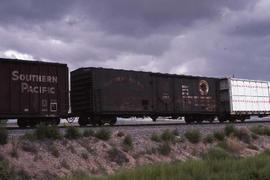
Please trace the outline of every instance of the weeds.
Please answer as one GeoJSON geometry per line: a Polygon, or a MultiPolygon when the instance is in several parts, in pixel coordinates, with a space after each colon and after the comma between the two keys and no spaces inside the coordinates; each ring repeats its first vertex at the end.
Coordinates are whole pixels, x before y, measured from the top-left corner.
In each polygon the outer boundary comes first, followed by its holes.
{"type": "Polygon", "coordinates": [[[92,129],[88,129],[84,131],[83,134],[84,137],[90,137],[95,135],[95,133],[92,129]]]}
{"type": "Polygon", "coordinates": [[[171,147],[169,143],[164,142],[163,144],[159,145],[158,150],[158,151],[160,154],[165,156],[169,155],[171,151],[171,147]]]}
{"type": "Polygon", "coordinates": [[[35,144],[31,142],[27,140],[28,141],[22,141],[21,143],[21,147],[23,151],[30,152],[36,154],[38,152],[37,149],[38,148],[34,145],[35,144]]]}
{"type": "Polygon", "coordinates": [[[0,145],[4,145],[8,143],[8,130],[7,132],[6,128],[0,126],[0,145]]]}
{"type": "Polygon", "coordinates": [[[55,126],[49,126],[41,125],[37,127],[34,133],[35,137],[39,140],[50,139],[54,140],[63,138],[62,137],[62,136],[59,131],[57,127],[55,126]]]}
{"type": "Polygon", "coordinates": [[[192,130],[190,130],[186,131],[184,135],[185,135],[185,136],[189,141],[190,142],[195,144],[199,142],[200,142],[201,138],[201,134],[198,130],[194,129],[192,130]]]}
{"type": "Polygon", "coordinates": [[[9,167],[7,162],[2,160],[0,160],[0,179],[3,180],[8,180],[9,178],[9,173],[10,175],[9,171],[9,167]]]}
{"type": "Polygon", "coordinates": [[[173,135],[178,136],[179,136],[179,132],[177,128],[173,130],[172,133],[173,135]]]}
{"type": "Polygon", "coordinates": [[[156,133],[152,133],[151,138],[151,140],[157,142],[161,142],[161,140],[160,136],[156,133]]]}
{"type": "Polygon", "coordinates": [[[214,138],[219,141],[223,141],[225,139],[225,135],[223,131],[215,131],[213,134],[214,138]]]}
{"type": "Polygon", "coordinates": [[[96,138],[106,141],[110,139],[111,137],[111,131],[107,129],[102,128],[98,130],[95,135],[96,138]]]}
{"type": "Polygon", "coordinates": [[[251,137],[249,133],[248,129],[244,128],[241,128],[236,135],[238,139],[248,144],[250,144],[251,140],[251,137]]]}
{"type": "Polygon", "coordinates": [[[253,133],[259,135],[263,135],[270,136],[270,128],[266,126],[258,125],[259,126],[255,126],[249,129],[253,132],[253,133]]]}
{"type": "Polygon", "coordinates": [[[238,129],[237,128],[236,129],[234,125],[230,124],[231,125],[226,125],[225,129],[224,127],[224,132],[227,137],[233,135],[237,134],[238,133],[238,129]]]}
{"type": "Polygon", "coordinates": [[[67,128],[65,133],[65,137],[68,139],[77,139],[81,137],[82,136],[78,128],[76,128],[72,126],[71,126],[67,128]]]}
{"type": "Polygon", "coordinates": [[[203,159],[208,160],[223,160],[232,158],[232,155],[224,150],[225,149],[217,148],[213,148],[211,149],[206,153],[202,155],[203,159]]]}
{"type": "Polygon", "coordinates": [[[214,142],[214,138],[213,134],[207,134],[207,135],[203,140],[204,143],[209,143],[210,144],[214,142]]]}
{"type": "Polygon", "coordinates": [[[133,149],[133,141],[131,136],[129,135],[128,135],[124,138],[123,143],[123,145],[126,150],[130,150],[133,149]]]}
{"type": "Polygon", "coordinates": [[[165,130],[165,132],[164,130],[160,137],[162,141],[163,140],[165,142],[174,142],[175,140],[175,136],[173,132],[169,130],[165,130]]]}

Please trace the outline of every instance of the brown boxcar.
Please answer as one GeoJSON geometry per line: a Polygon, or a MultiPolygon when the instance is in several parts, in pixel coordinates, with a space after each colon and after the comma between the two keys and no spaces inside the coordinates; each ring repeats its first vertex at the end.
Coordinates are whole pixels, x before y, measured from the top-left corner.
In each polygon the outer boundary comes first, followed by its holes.
{"type": "Polygon", "coordinates": [[[18,125],[23,127],[28,125],[32,126],[41,121],[53,121],[58,124],[59,120],[59,117],[67,115],[69,108],[69,93],[68,68],[66,64],[52,63],[36,61],[15,60],[9,59],[0,59],[0,85],[1,83],[0,92],[0,119],[8,119],[12,118],[17,119],[18,125]]]}
{"type": "Polygon", "coordinates": [[[79,122],[82,126],[89,123],[96,124],[103,124],[104,121],[112,124],[116,122],[116,117],[129,117],[134,116],[138,117],[149,116],[155,121],[158,116],[171,116],[174,118],[184,115],[187,122],[207,120],[212,121],[218,112],[216,108],[218,79],[211,78],[164,74],[147,72],[121,70],[98,68],[81,68],[71,72],[71,97],[72,113],[80,117],[79,122]]]}

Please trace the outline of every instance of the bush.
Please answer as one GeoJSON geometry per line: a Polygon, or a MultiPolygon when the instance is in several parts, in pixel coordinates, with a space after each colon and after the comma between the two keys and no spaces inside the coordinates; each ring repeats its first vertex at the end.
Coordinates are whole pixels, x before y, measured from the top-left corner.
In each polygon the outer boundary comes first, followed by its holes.
{"type": "Polygon", "coordinates": [[[65,133],[65,137],[68,139],[77,139],[81,137],[82,136],[78,128],[76,128],[72,126],[71,126],[67,128],[65,133]]]}
{"type": "Polygon", "coordinates": [[[165,156],[169,155],[171,151],[171,147],[170,147],[169,143],[166,142],[162,144],[158,147],[158,150],[160,154],[165,156]]]}
{"type": "Polygon", "coordinates": [[[8,133],[7,129],[3,128],[5,127],[0,127],[0,145],[4,145],[8,143],[8,133]]]}
{"type": "Polygon", "coordinates": [[[25,133],[22,138],[26,139],[27,140],[32,141],[36,140],[36,137],[34,133],[29,132],[25,132],[25,133]]]}
{"type": "Polygon", "coordinates": [[[186,131],[184,135],[185,135],[185,136],[190,142],[195,144],[196,143],[200,142],[201,138],[201,134],[198,130],[194,129],[192,130],[190,130],[186,131]]]}
{"type": "Polygon", "coordinates": [[[213,134],[215,139],[219,141],[223,141],[225,139],[225,135],[223,131],[215,131],[213,134]]]}
{"type": "Polygon", "coordinates": [[[22,140],[21,145],[22,150],[27,151],[25,152],[37,153],[37,147],[34,145],[35,144],[30,141],[23,141],[22,140]]]}
{"type": "Polygon", "coordinates": [[[270,128],[265,126],[259,125],[257,126],[255,126],[249,129],[253,132],[253,133],[259,135],[263,135],[270,136],[270,128]]]}
{"type": "Polygon", "coordinates": [[[235,129],[235,126],[230,124],[231,125],[226,125],[226,127],[224,129],[225,134],[228,138],[228,136],[237,134],[238,131],[236,127],[235,129]]]}
{"type": "Polygon", "coordinates": [[[210,143],[210,144],[214,142],[214,138],[213,134],[208,134],[203,140],[204,143],[210,143]]]}
{"type": "Polygon", "coordinates": [[[173,132],[168,130],[166,130],[160,135],[162,136],[160,136],[163,141],[168,142],[174,142],[175,140],[175,136],[173,132]]]}
{"type": "Polygon", "coordinates": [[[131,136],[129,135],[128,135],[124,138],[123,143],[124,147],[128,149],[127,150],[134,148],[133,147],[133,141],[131,136]]]}
{"type": "Polygon", "coordinates": [[[41,125],[37,127],[34,133],[36,137],[38,140],[51,139],[55,140],[57,139],[61,139],[62,137],[62,136],[59,131],[57,127],[55,126],[51,126],[41,125]]]}
{"type": "Polygon", "coordinates": [[[251,137],[249,133],[248,129],[244,128],[241,128],[236,135],[238,139],[248,144],[250,144],[251,140],[251,137]]]}
{"type": "Polygon", "coordinates": [[[107,129],[102,128],[98,130],[95,135],[96,138],[106,141],[110,139],[111,137],[111,131],[107,129]]]}
{"type": "Polygon", "coordinates": [[[161,142],[161,139],[159,135],[155,133],[152,133],[151,138],[151,140],[157,142],[161,142]]]}
{"type": "Polygon", "coordinates": [[[83,136],[86,137],[94,136],[95,132],[91,129],[87,129],[89,130],[85,130],[83,133],[83,136]]]}

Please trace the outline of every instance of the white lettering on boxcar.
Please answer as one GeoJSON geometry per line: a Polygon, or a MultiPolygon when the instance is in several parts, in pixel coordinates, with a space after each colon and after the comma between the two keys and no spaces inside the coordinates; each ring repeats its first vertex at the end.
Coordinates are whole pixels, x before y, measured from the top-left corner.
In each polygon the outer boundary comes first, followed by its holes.
{"type": "Polygon", "coordinates": [[[14,81],[20,81],[21,83],[21,93],[43,94],[55,94],[57,89],[50,84],[57,84],[58,82],[58,77],[56,76],[45,75],[33,74],[23,74],[18,71],[19,70],[15,70],[11,72],[12,76],[11,79],[14,81]],[[42,83],[46,83],[46,85],[42,85],[42,83]]]}

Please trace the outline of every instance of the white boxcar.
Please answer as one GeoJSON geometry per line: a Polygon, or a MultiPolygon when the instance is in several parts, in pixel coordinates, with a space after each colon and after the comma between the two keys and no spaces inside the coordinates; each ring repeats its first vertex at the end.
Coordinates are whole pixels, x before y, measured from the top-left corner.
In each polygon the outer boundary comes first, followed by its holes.
{"type": "Polygon", "coordinates": [[[221,110],[228,114],[233,115],[249,114],[250,115],[266,115],[270,114],[270,82],[257,80],[251,80],[232,78],[227,78],[229,79],[222,80],[220,85],[221,95],[221,110]]]}

